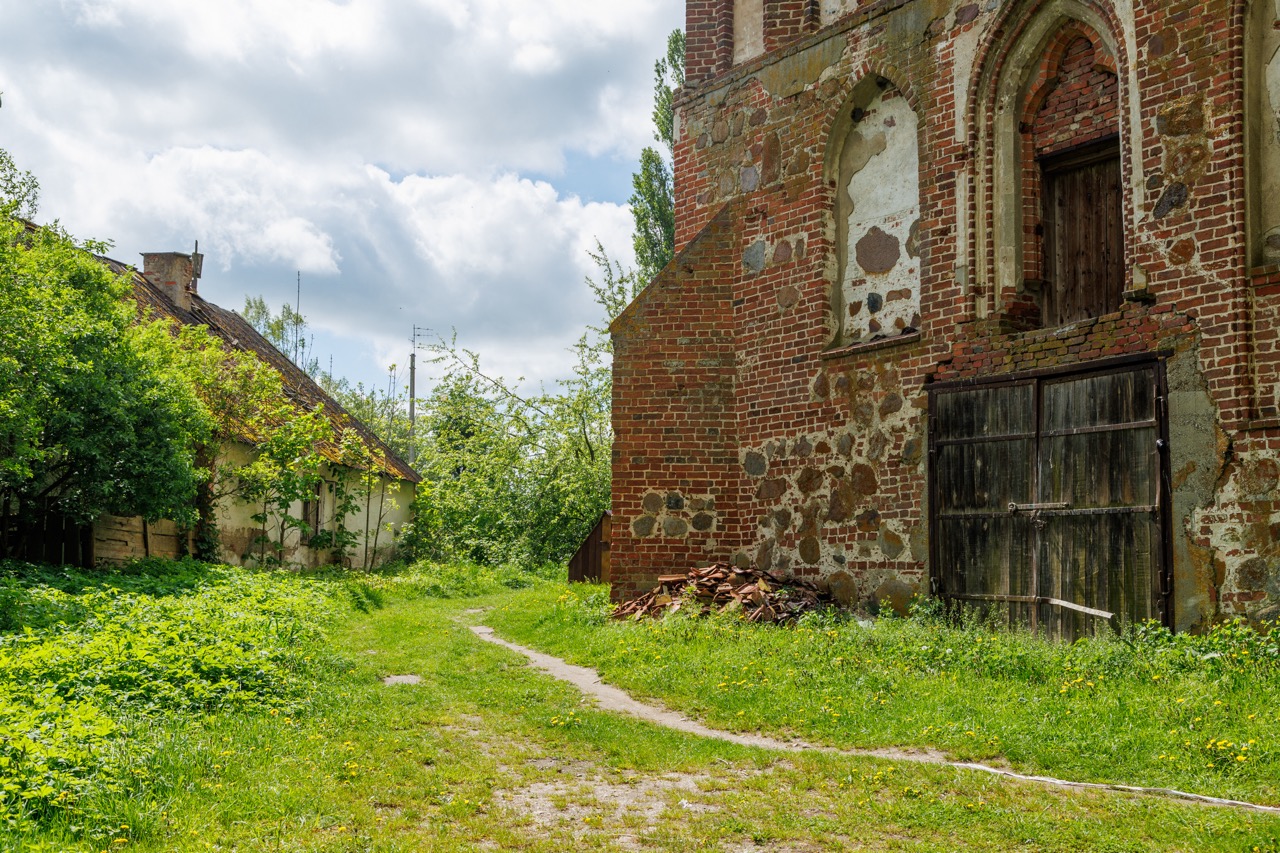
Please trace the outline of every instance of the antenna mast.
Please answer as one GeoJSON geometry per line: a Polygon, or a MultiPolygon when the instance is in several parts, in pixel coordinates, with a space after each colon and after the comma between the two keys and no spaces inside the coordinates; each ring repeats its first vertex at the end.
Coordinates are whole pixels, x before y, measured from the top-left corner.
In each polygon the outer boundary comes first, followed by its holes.
{"type": "Polygon", "coordinates": [[[411,468],[415,462],[416,450],[414,441],[416,416],[416,359],[417,337],[417,327],[414,323],[411,342],[412,346],[409,361],[409,413],[408,450],[408,462],[411,468]]]}
{"type": "Polygon", "coordinates": [[[301,320],[300,305],[301,283],[301,274],[299,269],[297,272],[297,285],[293,324],[294,326],[294,352],[293,359],[295,364],[298,364],[301,336],[301,320]]]}

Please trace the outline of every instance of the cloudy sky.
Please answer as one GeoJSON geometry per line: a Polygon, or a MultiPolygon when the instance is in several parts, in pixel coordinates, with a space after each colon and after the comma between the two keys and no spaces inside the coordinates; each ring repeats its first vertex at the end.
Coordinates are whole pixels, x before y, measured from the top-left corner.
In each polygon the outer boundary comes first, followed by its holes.
{"type": "Polygon", "coordinates": [[[682,0],[217,0],[0,0],[0,145],[41,181],[40,220],[60,220],[74,235],[114,241],[113,257],[139,264],[142,251],[189,251],[197,239],[205,256],[202,296],[238,310],[247,295],[263,295],[274,309],[294,300],[296,272],[302,273],[302,309],[316,334],[313,353],[353,380],[380,381],[390,363],[406,364],[412,324],[426,326],[482,354],[490,370],[549,382],[567,371],[570,345],[599,314],[582,279],[594,269],[586,253],[598,237],[613,255],[630,262],[630,178],[642,146],[651,143],[652,63],[664,51],[666,34],[683,24],[682,0]]]}

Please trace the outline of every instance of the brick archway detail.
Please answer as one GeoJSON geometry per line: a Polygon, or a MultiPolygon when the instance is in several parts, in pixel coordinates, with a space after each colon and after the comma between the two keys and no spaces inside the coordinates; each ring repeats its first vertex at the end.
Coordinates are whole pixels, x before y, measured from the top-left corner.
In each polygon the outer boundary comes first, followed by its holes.
{"type": "MultiPolygon", "coordinates": [[[[1129,65],[1123,29],[1112,5],[1104,0],[1026,0],[1011,6],[978,49],[967,105],[970,176],[973,188],[968,210],[972,255],[968,258],[975,318],[1016,318],[1027,299],[1024,289],[1028,269],[1025,211],[1004,209],[997,200],[1022,196],[1022,131],[1054,88],[1056,73],[1067,50],[1077,38],[1086,37],[1095,49],[1096,63],[1117,76],[1122,162],[1133,163],[1129,139],[1129,65]]],[[[1126,221],[1132,223],[1134,201],[1131,187],[1126,183],[1124,207],[1126,221]]]]}

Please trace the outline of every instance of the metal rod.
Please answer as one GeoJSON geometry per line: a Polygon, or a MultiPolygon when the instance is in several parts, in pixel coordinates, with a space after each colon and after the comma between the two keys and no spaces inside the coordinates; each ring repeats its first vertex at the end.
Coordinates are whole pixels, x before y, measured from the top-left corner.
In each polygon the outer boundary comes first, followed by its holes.
{"type": "Polygon", "coordinates": [[[1133,431],[1133,430],[1154,428],[1159,425],[1156,419],[1140,421],[1091,426],[1057,430],[1047,430],[1041,434],[1046,437],[1063,437],[1108,432],[1133,431]]]}
{"type": "Polygon", "coordinates": [[[1116,617],[1113,613],[1050,597],[1038,596],[1027,596],[992,594],[967,594],[955,593],[948,596],[954,599],[963,600],[1008,603],[1047,604],[1110,620],[1116,617]]]}
{"type": "MultiPolygon", "coordinates": [[[[1156,505],[1126,505],[1110,507],[1049,509],[1042,507],[1034,511],[1044,516],[1057,517],[1108,515],[1150,514],[1159,511],[1156,505]]],[[[1003,518],[1017,514],[1015,510],[1005,508],[998,510],[949,511],[940,511],[938,517],[946,520],[957,519],[978,519],[1003,518]]]]}

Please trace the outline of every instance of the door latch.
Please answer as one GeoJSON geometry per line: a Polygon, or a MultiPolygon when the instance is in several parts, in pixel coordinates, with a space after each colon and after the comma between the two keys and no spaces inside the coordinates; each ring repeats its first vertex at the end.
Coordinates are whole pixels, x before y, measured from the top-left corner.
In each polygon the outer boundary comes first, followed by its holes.
{"type": "Polygon", "coordinates": [[[1014,502],[1009,502],[1008,509],[1010,514],[1016,514],[1020,512],[1038,512],[1042,510],[1057,510],[1066,509],[1070,506],[1069,502],[1028,503],[1022,504],[1014,502]]]}

